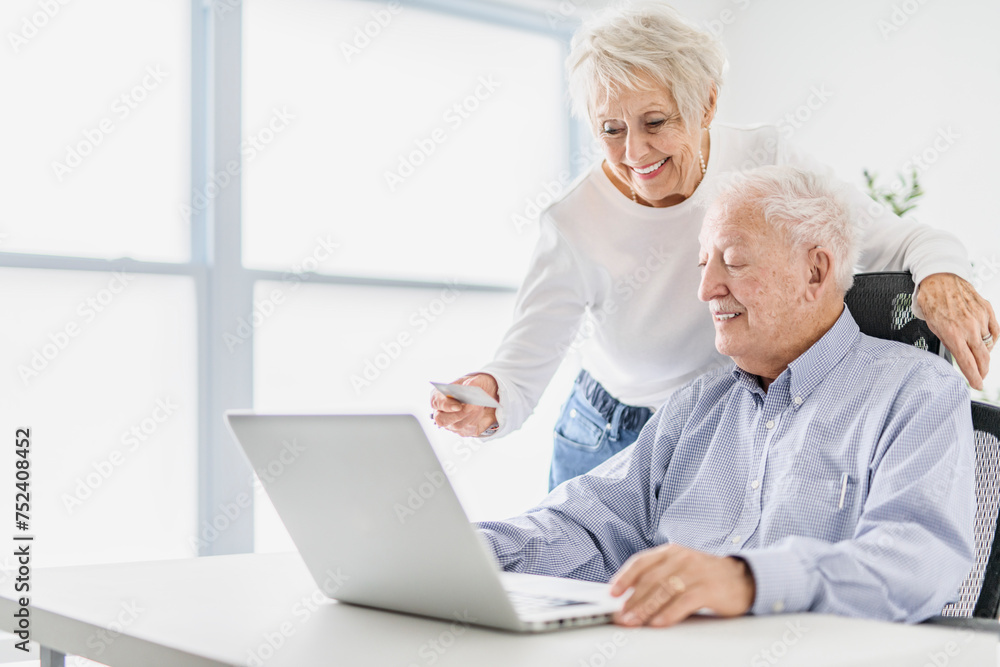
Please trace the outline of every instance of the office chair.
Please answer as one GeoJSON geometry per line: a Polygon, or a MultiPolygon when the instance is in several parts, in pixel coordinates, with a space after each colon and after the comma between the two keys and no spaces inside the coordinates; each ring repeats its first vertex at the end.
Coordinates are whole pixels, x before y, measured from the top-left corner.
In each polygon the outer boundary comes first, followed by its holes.
{"type": "MultiPolygon", "coordinates": [[[[997,518],[1000,501],[1000,407],[972,401],[972,416],[976,454],[976,488],[977,510],[975,520],[976,563],[959,590],[959,601],[946,605],[941,614],[928,622],[955,624],[963,619],[997,619],[1000,614],[1000,541],[997,518]]],[[[909,272],[856,274],[854,285],[844,298],[863,334],[908,343],[936,354],[950,356],[926,324],[913,315],[910,301],[914,286],[909,272]]]]}
{"type": "Polygon", "coordinates": [[[845,302],[862,332],[870,336],[906,343],[939,355],[942,348],[940,341],[923,320],[916,318],[912,311],[912,296],[914,285],[910,272],[857,273],[854,277],[854,284],[845,297],[845,302]]]}

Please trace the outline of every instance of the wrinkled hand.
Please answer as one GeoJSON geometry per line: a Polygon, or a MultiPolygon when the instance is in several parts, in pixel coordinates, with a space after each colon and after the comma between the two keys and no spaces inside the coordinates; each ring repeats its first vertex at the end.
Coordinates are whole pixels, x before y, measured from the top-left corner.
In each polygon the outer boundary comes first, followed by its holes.
{"type": "Polygon", "coordinates": [[[956,275],[948,273],[937,273],[929,276],[920,283],[917,298],[918,303],[932,332],[938,336],[953,356],[971,386],[976,389],[983,389],[983,381],[989,370],[991,344],[988,348],[982,339],[990,333],[995,341],[1000,340],[1000,325],[989,302],[982,298],[971,284],[956,275]]]}
{"type": "Polygon", "coordinates": [[[753,575],[744,561],[735,558],[714,556],[673,544],[666,544],[646,550],[632,556],[611,580],[611,595],[620,596],[632,587],[633,593],[613,619],[620,625],[644,625],[664,627],[678,623],[700,609],[709,608],[719,616],[738,616],[747,613],[752,606],[756,592],[753,575]]]}
{"type": "MultiPolygon", "coordinates": [[[[468,405],[449,397],[434,388],[431,398],[431,407],[435,410],[433,417],[436,424],[463,436],[479,436],[496,422],[496,409],[483,406],[468,405]]],[[[495,399],[499,400],[498,385],[494,377],[484,373],[473,373],[455,380],[452,384],[474,385],[480,387],[495,399]]]]}

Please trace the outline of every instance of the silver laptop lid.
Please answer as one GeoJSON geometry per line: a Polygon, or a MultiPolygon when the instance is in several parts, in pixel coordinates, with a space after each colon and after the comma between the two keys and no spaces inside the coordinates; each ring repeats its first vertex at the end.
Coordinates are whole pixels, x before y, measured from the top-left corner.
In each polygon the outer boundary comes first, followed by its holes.
{"type": "Polygon", "coordinates": [[[307,566],[322,591],[334,572],[338,587],[325,593],[341,601],[448,619],[473,617],[476,623],[515,630],[523,628],[504,591],[491,550],[473,530],[420,425],[412,415],[261,415],[235,411],[226,413],[227,423],[252,465],[307,566]]]}

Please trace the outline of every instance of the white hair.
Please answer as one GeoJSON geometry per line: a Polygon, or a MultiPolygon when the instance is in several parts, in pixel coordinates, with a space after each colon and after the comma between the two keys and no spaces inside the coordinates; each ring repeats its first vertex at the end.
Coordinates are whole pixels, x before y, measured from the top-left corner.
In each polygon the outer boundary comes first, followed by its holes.
{"type": "Polygon", "coordinates": [[[686,21],[671,7],[661,2],[650,4],[613,7],[600,12],[584,23],[573,36],[566,67],[574,113],[580,118],[594,122],[593,114],[599,95],[607,95],[617,90],[641,90],[650,87],[642,79],[649,79],[671,93],[686,126],[695,126],[709,106],[711,93],[721,89],[726,60],[725,50],[719,41],[686,21]]]}
{"type": "Polygon", "coordinates": [[[860,252],[856,242],[856,230],[851,206],[844,187],[825,175],[789,166],[766,166],[732,175],[728,183],[720,189],[715,203],[726,208],[746,203],[762,213],[767,223],[783,233],[792,246],[821,246],[829,251],[833,257],[833,275],[837,286],[845,292],[852,286],[854,269],[860,252]]]}

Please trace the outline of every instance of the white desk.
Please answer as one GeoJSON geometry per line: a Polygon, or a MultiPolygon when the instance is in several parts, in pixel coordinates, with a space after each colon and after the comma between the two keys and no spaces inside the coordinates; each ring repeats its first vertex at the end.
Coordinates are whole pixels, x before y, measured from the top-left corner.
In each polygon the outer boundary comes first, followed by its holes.
{"type": "MultiPolygon", "coordinates": [[[[820,667],[826,665],[997,665],[997,635],[933,626],[909,626],[809,614],[731,619],[694,619],[670,629],[624,629],[610,625],[535,635],[518,635],[363,608],[322,600],[297,553],[227,556],[184,560],[42,569],[33,572],[32,639],[56,651],[87,657],[114,666],[264,665],[268,667],[328,665],[372,666],[519,666],[624,667],[628,665],[767,665],[820,667]],[[111,623],[120,623],[121,634],[106,631],[111,623]],[[315,591],[318,604],[309,601],[315,591]]],[[[15,604],[6,590],[0,598],[0,626],[11,632],[15,604]]]]}

